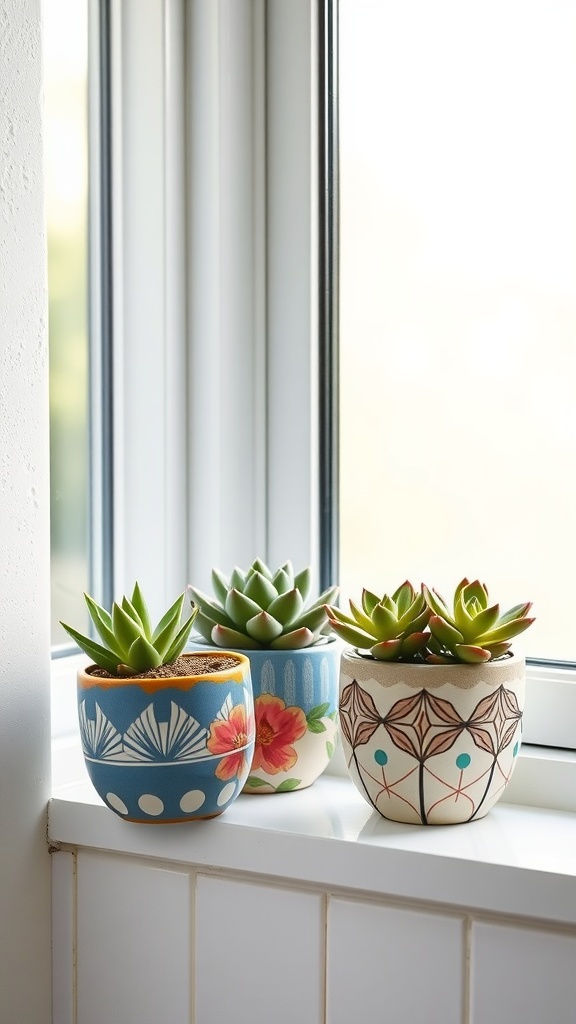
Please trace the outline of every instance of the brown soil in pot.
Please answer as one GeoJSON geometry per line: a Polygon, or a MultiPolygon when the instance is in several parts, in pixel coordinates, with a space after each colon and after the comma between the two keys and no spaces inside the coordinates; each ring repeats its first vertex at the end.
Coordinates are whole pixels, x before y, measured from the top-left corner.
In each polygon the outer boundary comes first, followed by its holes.
{"type": "Polygon", "coordinates": [[[91,669],[89,674],[96,677],[116,679],[154,679],[192,676],[223,671],[233,668],[240,664],[240,659],[232,655],[224,655],[205,653],[195,653],[185,656],[181,656],[175,661],[144,672],[127,675],[114,675],[102,668],[98,667],[91,669]]]}

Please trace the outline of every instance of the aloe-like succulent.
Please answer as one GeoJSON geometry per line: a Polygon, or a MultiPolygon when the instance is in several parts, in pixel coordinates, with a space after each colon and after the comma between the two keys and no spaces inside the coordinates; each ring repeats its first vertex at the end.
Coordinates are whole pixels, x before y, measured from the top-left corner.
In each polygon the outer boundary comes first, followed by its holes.
{"type": "Polygon", "coordinates": [[[336,598],[338,587],[327,588],[313,603],[308,603],[312,581],[310,567],[295,574],[290,560],[273,572],[258,557],[246,571],[236,567],[228,578],[215,568],[211,573],[215,600],[193,586],[187,587],[191,600],[198,610],[195,626],[204,639],[219,647],[247,649],[299,649],[319,643],[327,623],[326,604],[336,598]]]}
{"type": "Polygon", "coordinates": [[[120,604],[115,602],[110,613],[94,601],[88,594],[84,594],[91,619],[102,643],[84,635],[62,622],[62,626],[83,651],[100,667],[112,675],[125,677],[157,668],[162,665],[170,664],[177,659],[184,649],[196,616],[195,610],[182,626],[181,620],[185,599],[185,592],[172,604],[153,630],[148,610],[140,588],[136,581],[131,598],[123,597],[120,604]]]}
{"type": "Polygon", "coordinates": [[[422,591],[431,613],[429,623],[431,634],[425,659],[428,663],[443,664],[458,662],[475,664],[499,659],[509,652],[511,639],[528,628],[535,619],[527,617],[532,605],[527,603],[517,605],[501,615],[499,605],[490,603],[488,591],[485,585],[476,580],[470,583],[465,577],[456,588],[451,609],[438,593],[423,585],[422,591]]]}
{"type": "Polygon", "coordinates": [[[334,606],[327,607],[330,627],[337,635],[360,650],[367,650],[375,659],[387,661],[407,661],[418,660],[431,635],[426,629],[431,613],[423,594],[416,591],[410,582],[406,581],[390,596],[386,594],[381,598],[364,588],[360,606],[350,599],[350,616],[334,606]]]}

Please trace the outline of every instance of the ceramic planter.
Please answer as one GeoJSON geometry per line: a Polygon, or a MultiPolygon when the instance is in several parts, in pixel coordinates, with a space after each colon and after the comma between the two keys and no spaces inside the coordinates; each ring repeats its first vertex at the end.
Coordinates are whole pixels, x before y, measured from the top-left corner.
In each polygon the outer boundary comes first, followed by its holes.
{"type": "Polygon", "coordinates": [[[102,678],[91,674],[91,668],[78,672],[78,710],[84,759],[93,785],[105,803],[124,820],[145,823],[172,823],[212,817],[222,813],[239,794],[246,780],[253,753],[255,736],[250,666],[248,659],[230,652],[217,652],[232,658],[230,668],[182,677],[148,679],[128,678],[122,679],[102,678]]]}
{"type": "Polygon", "coordinates": [[[450,824],[483,818],[505,790],[512,774],[520,745],[525,682],[525,661],[520,655],[481,665],[427,665],[379,662],[347,651],[342,654],[340,678],[340,720],[344,756],[354,783],[363,796],[383,817],[403,823],[450,824]]]}
{"type": "Polygon", "coordinates": [[[256,737],[253,761],[244,789],[248,793],[261,794],[280,793],[303,789],[311,785],[326,768],[333,754],[337,735],[337,715],[340,644],[330,636],[325,643],[299,650],[284,651],[264,649],[242,651],[250,659],[254,698],[256,737]]]}

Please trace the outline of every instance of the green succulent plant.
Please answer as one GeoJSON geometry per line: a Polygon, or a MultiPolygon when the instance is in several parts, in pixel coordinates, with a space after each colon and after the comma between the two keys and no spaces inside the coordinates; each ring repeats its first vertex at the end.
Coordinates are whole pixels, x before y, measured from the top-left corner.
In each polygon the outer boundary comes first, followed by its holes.
{"type": "Polygon", "coordinates": [[[318,643],[327,624],[326,603],[336,598],[338,587],[329,588],[311,603],[307,603],[311,588],[311,571],[309,567],[295,574],[291,562],[287,562],[275,571],[271,571],[261,559],[257,558],[247,571],[235,567],[229,578],[216,569],[211,572],[215,600],[191,585],[188,590],[192,603],[199,609],[194,625],[204,639],[219,647],[247,649],[301,649],[318,643]]]}
{"type": "Polygon", "coordinates": [[[480,663],[499,659],[509,652],[511,639],[525,630],[533,623],[534,619],[527,617],[532,605],[527,603],[517,605],[501,615],[498,603],[490,605],[487,587],[477,580],[470,582],[465,578],[456,587],[451,610],[443,598],[435,591],[423,585],[422,591],[431,612],[429,623],[431,636],[427,646],[426,661],[435,664],[447,664],[455,662],[480,663]]]}
{"type": "Polygon", "coordinates": [[[330,628],[340,637],[361,650],[367,650],[375,659],[387,661],[411,661],[417,659],[429,640],[430,634],[426,629],[431,613],[423,594],[416,591],[410,582],[406,581],[390,596],[386,594],[381,598],[364,588],[360,606],[350,599],[350,616],[332,605],[327,608],[330,628]]]}
{"type": "Polygon", "coordinates": [[[136,581],[131,598],[123,597],[120,604],[114,602],[111,614],[96,603],[88,594],[84,595],[92,622],[103,644],[83,635],[67,624],[60,622],[63,627],[77,644],[97,665],[113,675],[124,677],[147,671],[175,661],[184,650],[196,615],[195,609],[183,626],[181,620],[185,599],[185,592],[169,608],[156,627],[152,629],[149,613],[140,588],[136,581]]]}

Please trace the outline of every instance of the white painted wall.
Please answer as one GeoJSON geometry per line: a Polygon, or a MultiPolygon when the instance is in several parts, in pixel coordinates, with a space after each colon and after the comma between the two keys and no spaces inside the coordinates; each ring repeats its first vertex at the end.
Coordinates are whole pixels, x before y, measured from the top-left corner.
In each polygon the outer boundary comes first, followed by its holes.
{"type": "Polygon", "coordinates": [[[7,1024],[42,1024],[51,1020],[50,979],[50,922],[49,857],[46,844],[46,803],[49,792],[49,595],[48,372],[45,258],[42,181],[40,0],[0,0],[0,645],[0,1019],[7,1024]]]}

